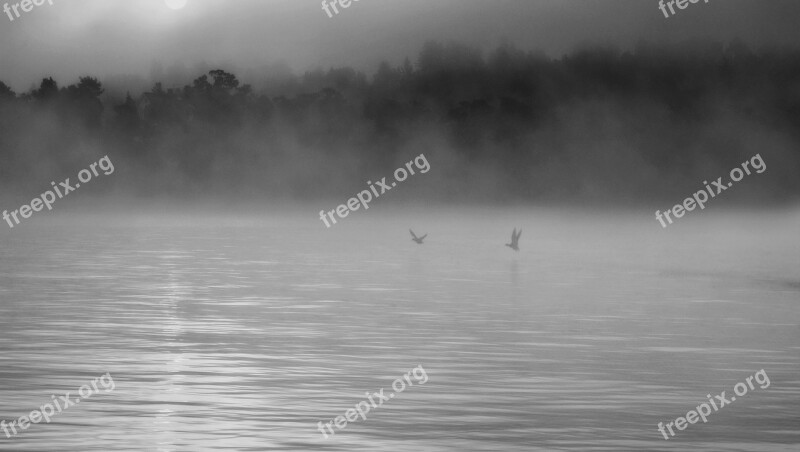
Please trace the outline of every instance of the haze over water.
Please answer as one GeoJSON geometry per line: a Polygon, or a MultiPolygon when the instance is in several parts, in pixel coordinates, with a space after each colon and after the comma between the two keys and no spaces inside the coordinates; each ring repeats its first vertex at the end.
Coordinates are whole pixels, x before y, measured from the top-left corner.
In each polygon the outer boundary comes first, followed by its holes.
{"type": "Polygon", "coordinates": [[[0,452],[367,451],[800,452],[800,82],[800,1],[667,0],[424,0],[382,1],[147,0],[15,1],[0,6],[0,246],[0,452]],[[731,403],[682,429],[711,397],[726,394],[731,403]],[[389,398],[341,428],[342,419],[382,390],[389,398]],[[37,416],[69,393],[74,404],[41,423],[37,416]],[[109,381],[89,397],[79,393],[102,376],[109,381]],[[393,385],[414,370],[403,392],[393,385]]]}
{"type": "Polygon", "coordinates": [[[486,450],[596,451],[688,450],[797,451],[800,392],[800,342],[798,213],[697,211],[666,229],[642,212],[591,214],[563,209],[396,209],[377,204],[370,211],[356,212],[327,230],[312,210],[244,215],[214,213],[42,215],[14,229],[0,247],[0,419],[11,421],[109,371],[115,380],[115,391],[99,394],[10,439],[0,437],[0,451],[361,450],[400,451],[486,450]],[[757,388],[666,442],[656,428],[706,401],[705,394],[733,393],[733,385],[763,368],[770,377],[770,388],[757,388]],[[330,421],[418,365],[423,365],[430,381],[409,388],[326,441],[317,429],[317,421],[330,421]],[[523,228],[519,254],[504,247],[514,226],[523,228]],[[429,235],[423,247],[410,242],[407,228],[429,235]]]}

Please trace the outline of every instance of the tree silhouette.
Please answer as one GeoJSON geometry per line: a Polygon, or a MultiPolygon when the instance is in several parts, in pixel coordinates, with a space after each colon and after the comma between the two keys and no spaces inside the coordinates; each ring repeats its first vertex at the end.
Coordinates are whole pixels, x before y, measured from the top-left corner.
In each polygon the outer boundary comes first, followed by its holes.
{"type": "MultiPolygon", "coordinates": [[[[473,176],[496,171],[497,180],[482,186],[495,186],[498,193],[523,199],[579,196],[585,186],[601,192],[658,196],[681,185],[645,184],[638,174],[682,174],[688,180],[729,166],[731,161],[753,155],[751,131],[758,131],[772,141],[794,146],[793,151],[778,150],[783,169],[800,169],[800,89],[800,51],[764,48],[754,51],[738,38],[727,44],[696,40],[672,45],[639,43],[629,52],[606,46],[585,46],[556,59],[505,42],[485,53],[460,43],[425,42],[416,58],[381,62],[372,78],[350,67],[320,68],[295,76],[283,67],[277,75],[251,73],[244,83],[225,69],[213,69],[177,89],[174,81],[154,80],[150,91],[123,97],[106,93],[99,79],[87,76],[61,90],[53,77],[42,79],[38,87],[18,95],[0,81],[0,185],[25,184],[22,175],[34,168],[35,155],[49,155],[52,166],[72,172],[85,143],[100,137],[105,147],[135,168],[140,191],[191,192],[224,188],[324,196],[339,184],[354,189],[364,174],[380,174],[420,147],[447,154],[458,163],[441,184],[468,193],[473,176]],[[31,149],[25,140],[42,134],[41,148],[31,149]],[[612,164],[634,161],[640,166],[617,171],[612,164]],[[306,166],[329,167],[324,176],[306,166]],[[472,176],[463,179],[460,169],[472,176]]],[[[786,177],[764,180],[762,189],[778,199],[797,198],[800,181],[786,177]]]]}
{"type": "Polygon", "coordinates": [[[7,102],[16,98],[16,93],[9,87],[4,83],[0,80],[0,102],[5,101],[7,102]]]}

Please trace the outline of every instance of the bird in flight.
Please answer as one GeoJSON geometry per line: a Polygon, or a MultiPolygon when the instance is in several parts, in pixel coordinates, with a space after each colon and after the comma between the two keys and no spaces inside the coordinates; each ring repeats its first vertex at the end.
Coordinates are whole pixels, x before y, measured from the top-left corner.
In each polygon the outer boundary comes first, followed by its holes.
{"type": "Polygon", "coordinates": [[[520,228],[520,230],[518,234],[516,229],[515,227],[512,233],[511,241],[512,242],[504,245],[507,246],[511,248],[516,251],[519,251],[518,243],[522,232],[520,228]]]}
{"type": "Polygon", "coordinates": [[[426,234],[421,237],[417,237],[414,232],[410,229],[409,230],[409,231],[412,237],[412,240],[418,244],[423,244],[423,240],[427,237],[427,234],[426,234]]]}

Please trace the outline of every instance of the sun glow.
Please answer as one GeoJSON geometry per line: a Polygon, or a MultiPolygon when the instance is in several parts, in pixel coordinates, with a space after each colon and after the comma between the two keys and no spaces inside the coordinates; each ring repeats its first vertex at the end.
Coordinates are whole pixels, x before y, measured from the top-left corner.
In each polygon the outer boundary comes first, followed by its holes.
{"type": "Polygon", "coordinates": [[[177,10],[181,9],[186,6],[187,2],[187,0],[165,0],[165,2],[166,6],[173,10],[177,10]]]}

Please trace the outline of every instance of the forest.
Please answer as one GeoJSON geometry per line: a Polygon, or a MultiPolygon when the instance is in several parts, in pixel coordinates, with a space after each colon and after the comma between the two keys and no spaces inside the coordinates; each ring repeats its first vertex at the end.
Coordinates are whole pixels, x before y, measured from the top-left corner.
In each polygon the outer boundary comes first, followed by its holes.
{"type": "Polygon", "coordinates": [[[17,93],[0,81],[0,183],[7,196],[31,197],[107,154],[118,169],[96,192],[122,192],[137,197],[303,200],[345,196],[364,186],[366,180],[388,175],[398,164],[425,152],[433,170],[396,192],[400,198],[442,202],[541,203],[623,203],[681,198],[760,152],[769,170],[731,192],[731,202],[763,205],[797,201],[800,160],[800,51],[783,48],[751,49],[738,39],[727,43],[694,40],[672,45],[641,42],[630,50],[586,45],[556,59],[506,43],[486,52],[460,43],[427,42],[414,59],[407,58],[397,66],[384,62],[370,75],[344,66],[276,77],[264,75],[247,81],[224,69],[213,69],[181,84],[152,80],[152,87],[144,92],[113,93],[90,73],[71,85],[47,76],[27,92],[17,93]]]}

